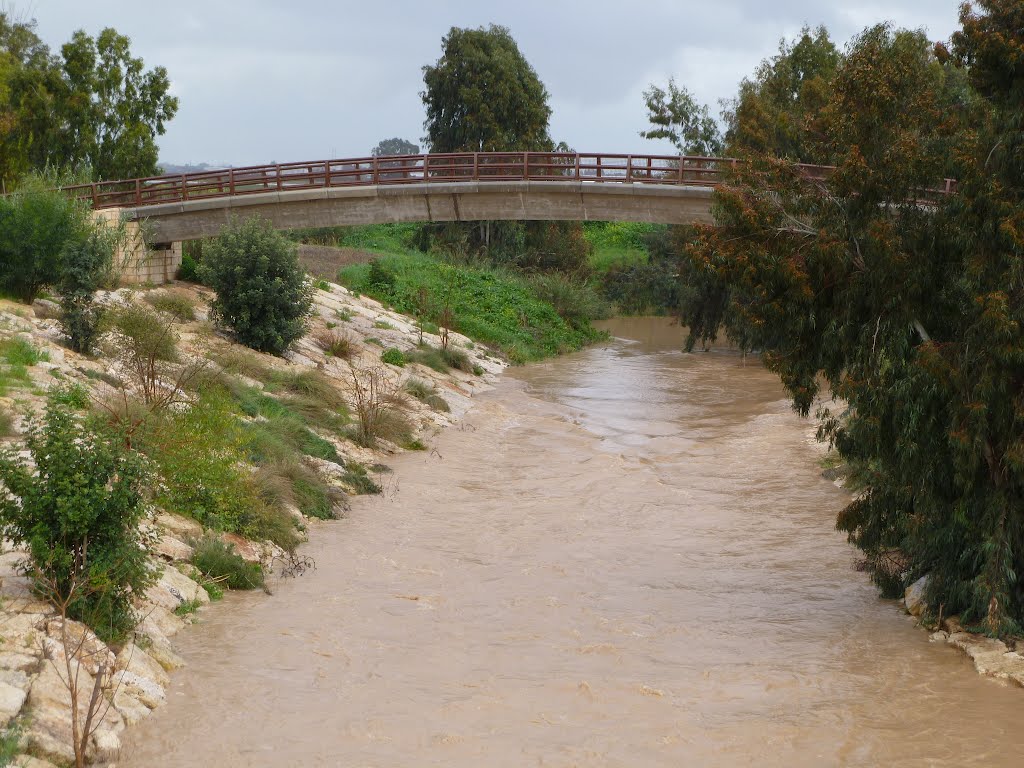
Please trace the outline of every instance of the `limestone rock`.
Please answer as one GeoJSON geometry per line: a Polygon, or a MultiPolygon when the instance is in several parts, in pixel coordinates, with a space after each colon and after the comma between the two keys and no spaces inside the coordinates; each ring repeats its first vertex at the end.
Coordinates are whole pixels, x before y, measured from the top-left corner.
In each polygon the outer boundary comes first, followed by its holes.
{"type": "Polygon", "coordinates": [[[928,606],[925,600],[925,594],[928,584],[929,576],[923,576],[906,589],[904,597],[907,611],[912,615],[919,618],[928,606]]]}
{"type": "Polygon", "coordinates": [[[40,656],[27,652],[11,652],[0,654],[0,670],[12,670],[21,672],[27,674],[33,674],[39,671],[41,660],[40,656]]]}
{"type": "Polygon", "coordinates": [[[150,657],[160,665],[164,670],[169,672],[184,667],[185,663],[184,659],[175,652],[168,642],[152,639],[152,643],[147,652],[150,657]]]}
{"type": "Polygon", "coordinates": [[[133,643],[128,643],[117,656],[115,662],[115,669],[119,671],[124,670],[130,671],[137,675],[151,679],[163,687],[168,687],[170,680],[164,668],[144,650],[133,643]]]}
{"type": "Polygon", "coordinates": [[[929,642],[946,642],[948,637],[948,633],[941,631],[937,631],[930,634],[929,637],[929,642]]]}
{"type": "Polygon", "coordinates": [[[136,630],[148,636],[156,642],[161,639],[165,641],[179,632],[185,625],[184,621],[169,610],[160,605],[152,605],[144,607],[143,618],[136,630]]]}
{"type": "Polygon", "coordinates": [[[56,768],[56,766],[51,762],[27,755],[18,755],[12,764],[13,768],[56,768]]]}
{"type": "Polygon", "coordinates": [[[157,525],[180,539],[186,540],[194,538],[201,538],[203,534],[203,529],[201,525],[195,521],[176,514],[168,513],[162,513],[157,516],[156,521],[157,525]]]}
{"type": "Polygon", "coordinates": [[[46,623],[47,640],[46,646],[52,657],[61,663],[64,654],[63,635],[67,638],[66,645],[76,659],[82,663],[89,674],[95,676],[102,664],[108,673],[113,669],[115,657],[108,647],[85,625],[70,619],[66,621],[66,630],[62,630],[62,619],[54,619],[46,623]]]}
{"type": "Polygon", "coordinates": [[[186,561],[190,560],[193,554],[193,548],[170,534],[165,534],[159,538],[154,548],[155,552],[165,558],[172,561],[186,561]]]}
{"type": "Polygon", "coordinates": [[[136,698],[149,708],[153,709],[164,703],[166,696],[164,688],[158,682],[128,671],[122,671],[115,674],[114,685],[127,694],[136,698]]]}
{"type": "Polygon", "coordinates": [[[158,582],[147,590],[146,597],[148,601],[167,610],[172,612],[184,602],[197,600],[203,604],[209,603],[210,598],[206,591],[197,583],[169,565],[163,571],[158,582]]]}
{"type": "MultiPolygon", "coordinates": [[[[60,761],[72,761],[74,757],[72,742],[71,715],[71,699],[68,687],[52,662],[47,662],[33,682],[28,698],[28,704],[32,712],[27,733],[29,746],[38,754],[60,761]]],[[[93,686],[93,678],[84,665],[77,672],[79,691],[79,715],[84,722],[93,686]]],[[[98,713],[102,715],[99,726],[116,733],[124,728],[123,719],[114,707],[107,707],[104,702],[98,713]]],[[[53,661],[58,664],[63,664],[63,659],[53,661]]]]}
{"type": "Polygon", "coordinates": [[[150,715],[152,710],[144,704],[135,696],[131,694],[121,687],[114,695],[113,702],[115,707],[121,715],[128,726],[134,725],[150,715]]]}
{"type": "Polygon", "coordinates": [[[11,719],[18,715],[27,697],[27,690],[4,682],[0,682],[0,727],[5,727],[9,723],[11,719]]]}
{"type": "Polygon", "coordinates": [[[93,757],[93,761],[113,761],[119,759],[121,747],[121,742],[117,733],[107,729],[99,729],[92,735],[93,757]]]}

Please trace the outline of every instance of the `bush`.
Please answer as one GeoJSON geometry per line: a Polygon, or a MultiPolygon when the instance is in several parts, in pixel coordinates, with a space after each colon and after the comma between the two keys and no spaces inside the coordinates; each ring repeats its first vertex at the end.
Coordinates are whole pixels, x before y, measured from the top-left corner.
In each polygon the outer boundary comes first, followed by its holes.
{"type": "Polygon", "coordinates": [[[450,346],[441,350],[440,354],[446,365],[452,368],[468,373],[473,373],[473,365],[465,351],[450,346]]]}
{"type": "Polygon", "coordinates": [[[0,287],[9,291],[27,303],[31,303],[45,286],[56,284],[59,278],[61,257],[67,248],[86,239],[88,231],[88,209],[86,205],[55,189],[64,180],[50,177],[32,176],[16,192],[0,199],[0,287]]]}
{"type": "Polygon", "coordinates": [[[4,437],[11,436],[14,432],[14,415],[8,410],[2,406],[0,406],[0,437],[4,437]]]}
{"type": "Polygon", "coordinates": [[[590,321],[610,317],[610,308],[607,303],[594,289],[589,283],[577,280],[558,274],[534,275],[530,280],[536,296],[552,305],[560,316],[575,328],[589,327],[590,321]]]}
{"type": "Polygon", "coordinates": [[[36,349],[31,343],[20,337],[15,337],[0,342],[0,357],[6,363],[11,366],[31,367],[42,361],[50,359],[47,354],[36,349]]]}
{"type": "Polygon", "coordinates": [[[274,230],[268,222],[253,217],[242,223],[232,222],[218,237],[207,244],[200,272],[203,282],[215,290],[218,295],[212,306],[212,318],[220,325],[229,329],[239,342],[259,351],[280,354],[305,332],[305,320],[312,308],[312,290],[298,261],[295,244],[274,230]]]}
{"type": "Polygon", "coordinates": [[[406,364],[406,358],[402,351],[394,347],[386,349],[382,354],[381,357],[382,362],[400,367],[404,367],[406,364]]]}
{"type": "Polygon", "coordinates": [[[91,354],[95,343],[100,333],[102,310],[95,302],[95,293],[109,277],[113,262],[114,242],[111,236],[95,228],[86,239],[67,243],[61,256],[60,274],[56,286],[60,297],[61,315],[59,322],[72,350],[85,354],[91,354]]]}
{"type": "Polygon", "coordinates": [[[450,412],[450,406],[438,393],[435,387],[431,384],[420,379],[410,378],[405,384],[405,391],[431,408],[436,411],[443,412],[450,412]]]}
{"type": "Polygon", "coordinates": [[[138,531],[144,512],[142,492],[147,480],[147,470],[139,454],[126,450],[122,438],[99,431],[77,419],[64,404],[50,400],[42,424],[32,424],[26,442],[36,469],[29,469],[12,450],[0,455],[0,480],[8,490],[0,494],[0,518],[4,537],[27,545],[38,590],[56,604],[66,603],[68,615],[85,623],[104,639],[122,639],[137,622],[131,603],[132,594],[140,594],[153,581],[138,531]]]}
{"type": "Polygon", "coordinates": [[[265,587],[263,568],[257,563],[249,563],[236,553],[233,546],[213,537],[208,537],[201,540],[195,548],[192,560],[193,565],[201,571],[204,576],[218,584],[225,584],[229,589],[244,590],[260,589],[265,587]]]}

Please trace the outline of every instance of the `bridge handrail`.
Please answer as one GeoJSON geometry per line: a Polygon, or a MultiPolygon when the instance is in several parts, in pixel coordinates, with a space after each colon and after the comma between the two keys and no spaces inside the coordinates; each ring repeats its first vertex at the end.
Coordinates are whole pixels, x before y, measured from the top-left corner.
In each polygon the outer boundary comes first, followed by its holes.
{"type": "MultiPolygon", "coordinates": [[[[70,186],[65,189],[92,203],[93,208],[139,207],[201,199],[229,197],[273,191],[433,182],[524,181],[576,180],[581,182],[614,184],[635,183],[698,186],[719,186],[726,171],[741,160],[701,156],[595,153],[539,152],[512,152],[443,153],[351,158],[249,166],[70,186]]],[[[954,193],[957,182],[947,178],[942,187],[922,191],[930,199],[954,193]]],[[[800,168],[812,178],[826,178],[834,168],[801,164],[800,168]]]]}

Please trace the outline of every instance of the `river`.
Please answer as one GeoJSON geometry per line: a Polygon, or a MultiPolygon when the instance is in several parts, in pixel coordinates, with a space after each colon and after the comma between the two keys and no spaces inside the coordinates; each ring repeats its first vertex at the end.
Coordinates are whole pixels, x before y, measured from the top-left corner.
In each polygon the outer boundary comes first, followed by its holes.
{"type": "Polygon", "coordinates": [[[316,559],[317,571],[278,583],[275,596],[234,595],[177,638],[189,666],[174,675],[167,705],[128,733],[121,766],[269,767],[288,766],[460,767],[581,766],[1019,766],[1024,758],[1024,692],[978,676],[965,658],[945,644],[934,644],[855,570],[856,553],[833,527],[847,494],[821,478],[812,423],[794,415],[775,376],[727,349],[681,354],[682,332],[663,320],[637,319],[612,322],[615,340],[559,359],[514,370],[428,452],[397,457],[392,481],[384,496],[357,500],[348,519],[318,527],[305,552],[316,559]]]}

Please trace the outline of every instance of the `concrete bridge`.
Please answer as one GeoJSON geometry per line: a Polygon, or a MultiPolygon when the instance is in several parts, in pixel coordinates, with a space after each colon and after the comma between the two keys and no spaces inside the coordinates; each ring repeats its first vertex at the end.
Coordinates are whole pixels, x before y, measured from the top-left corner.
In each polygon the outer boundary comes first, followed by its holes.
{"type": "MultiPolygon", "coordinates": [[[[711,195],[737,160],[710,157],[534,152],[436,154],[359,158],[255,166],[76,186],[68,189],[91,203],[104,216],[119,216],[142,228],[153,252],[140,279],[157,281],[180,261],[180,241],[217,235],[232,217],[261,216],[281,230],[385,223],[508,220],[630,221],[669,224],[712,223],[711,195]]],[[[802,165],[799,169],[810,178],[827,178],[831,167],[802,165]]],[[[935,193],[952,192],[950,181],[935,193]]]]}

